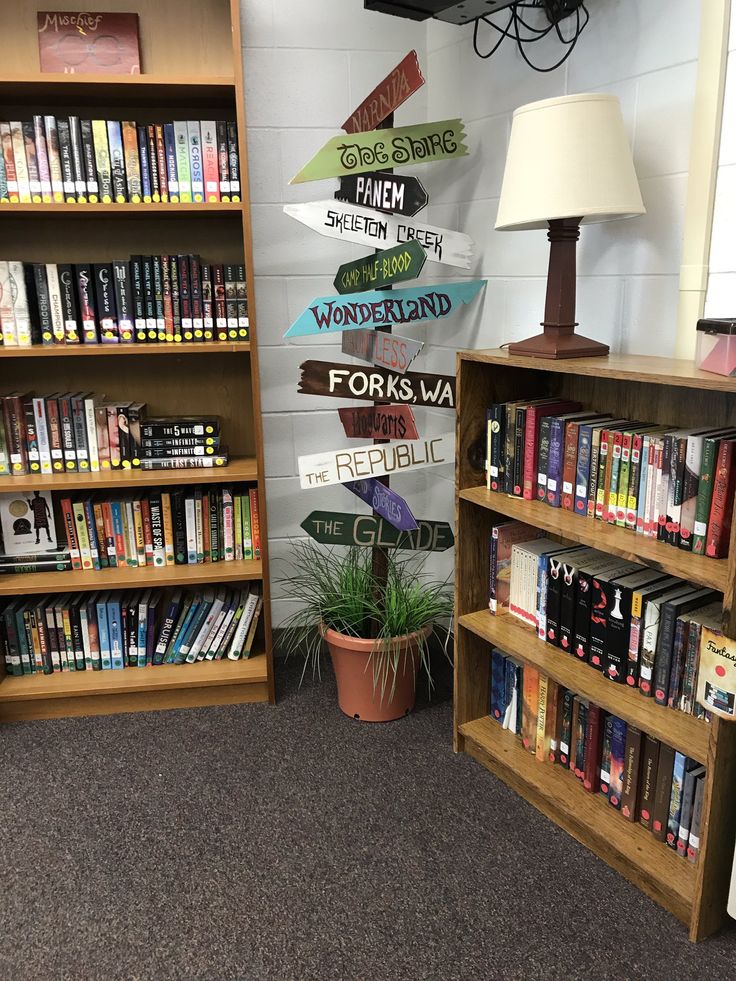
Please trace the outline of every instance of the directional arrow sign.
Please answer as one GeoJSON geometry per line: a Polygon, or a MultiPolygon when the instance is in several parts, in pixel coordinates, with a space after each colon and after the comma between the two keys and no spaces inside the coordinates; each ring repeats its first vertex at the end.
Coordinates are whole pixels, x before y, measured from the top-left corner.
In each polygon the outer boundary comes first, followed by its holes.
{"type": "Polygon", "coordinates": [[[312,360],[300,364],[301,375],[298,391],[302,394],[316,395],[372,401],[434,406],[449,408],[455,408],[455,380],[453,376],[408,372],[403,375],[378,367],[369,368],[312,360]]]}
{"type": "Polygon", "coordinates": [[[366,362],[391,369],[403,374],[424,346],[424,342],[398,335],[364,329],[347,331],[342,334],[342,353],[357,357],[366,362]]]}
{"type": "Polygon", "coordinates": [[[355,545],[367,547],[380,547],[422,551],[444,551],[454,545],[454,537],[449,523],[417,519],[417,530],[405,533],[399,531],[383,520],[372,515],[361,515],[323,511],[313,511],[300,525],[318,543],[329,545],[355,545]]]}
{"type": "Polygon", "coordinates": [[[340,266],[334,281],[335,288],[340,295],[344,294],[382,288],[400,282],[408,281],[417,278],[423,267],[427,257],[426,252],[415,239],[406,243],[340,266]]]}
{"type": "Polygon", "coordinates": [[[458,118],[402,127],[332,137],[289,183],[293,184],[385,169],[408,166],[456,158],[467,155],[470,151],[463,141],[466,136],[462,120],[458,118]]]}
{"type": "Polygon", "coordinates": [[[415,441],[400,441],[319,452],[299,457],[298,464],[301,488],[305,489],[347,482],[359,479],[415,470],[450,463],[454,460],[454,431],[415,441]]]}
{"type": "Polygon", "coordinates": [[[383,485],[375,478],[368,479],[346,482],[343,486],[370,506],[375,513],[386,520],[394,527],[401,531],[417,530],[417,523],[406,501],[392,489],[383,485]]]}
{"type": "Polygon", "coordinates": [[[418,433],[413,413],[409,406],[387,405],[386,406],[346,407],[337,409],[347,437],[353,438],[374,439],[418,439],[418,433]]]}
{"type": "Polygon", "coordinates": [[[428,193],[417,177],[375,172],[365,174],[341,177],[340,188],[335,194],[336,199],[363,206],[411,217],[415,215],[429,203],[428,193]]]}
{"type": "Polygon", "coordinates": [[[470,303],[485,285],[484,280],[472,280],[439,285],[425,285],[396,290],[389,293],[376,290],[345,296],[331,296],[318,298],[298,317],[285,334],[284,338],[332,334],[347,330],[443,319],[453,313],[460,305],[470,303]]]}
{"type": "Polygon", "coordinates": [[[351,242],[368,247],[384,249],[413,240],[418,241],[424,248],[430,260],[469,269],[473,250],[473,241],[465,234],[421,223],[401,217],[386,215],[367,209],[337,201],[325,200],[300,204],[286,204],[283,209],[285,213],[325,236],[351,242]]]}
{"type": "Polygon", "coordinates": [[[370,94],[341,126],[348,133],[357,133],[374,129],[423,85],[425,81],[420,68],[416,51],[412,49],[384,80],[382,80],[370,94]]]}

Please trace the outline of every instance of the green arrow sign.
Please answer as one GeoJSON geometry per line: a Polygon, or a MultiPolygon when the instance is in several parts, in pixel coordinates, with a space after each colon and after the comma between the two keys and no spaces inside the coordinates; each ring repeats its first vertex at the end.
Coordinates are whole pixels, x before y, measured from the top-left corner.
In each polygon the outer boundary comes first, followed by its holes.
{"type": "Polygon", "coordinates": [[[468,154],[468,148],[463,142],[465,134],[463,121],[459,118],[403,127],[377,130],[333,137],[321,149],[290,182],[292,184],[384,169],[407,166],[460,157],[468,154]]]}
{"type": "Polygon", "coordinates": [[[405,243],[383,251],[376,254],[372,254],[340,266],[334,281],[334,286],[339,294],[344,294],[382,288],[397,283],[415,279],[420,274],[428,254],[415,239],[405,243]]]}
{"type": "Polygon", "coordinates": [[[317,543],[329,545],[347,545],[392,547],[421,551],[443,551],[455,545],[452,529],[446,522],[417,519],[417,529],[409,532],[401,532],[383,519],[367,514],[351,514],[322,511],[313,511],[300,525],[317,543]]]}

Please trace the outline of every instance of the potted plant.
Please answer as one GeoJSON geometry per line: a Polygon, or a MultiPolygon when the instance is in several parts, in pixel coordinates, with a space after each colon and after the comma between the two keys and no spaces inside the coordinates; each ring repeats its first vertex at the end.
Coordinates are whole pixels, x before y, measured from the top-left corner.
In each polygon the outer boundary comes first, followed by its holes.
{"type": "Polygon", "coordinates": [[[365,721],[387,721],[399,718],[413,709],[418,671],[423,668],[432,687],[429,656],[429,639],[433,631],[445,625],[452,613],[452,596],[447,582],[433,581],[422,572],[423,556],[399,557],[397,552],[385,552],[385,565],[378,574],[375,569],[372,550],[353,545],[345,549],[325,549],[310,541],[294,541],[287,574],[280,579],[300,608],[286,620],[283,638],[287,654],[299,651],[305,656],[305,672],[310,664],[315,675],[320,674],[320,657],[325,643],[330,653],[337,681],[339,706],[346,715],[365,721]]]}

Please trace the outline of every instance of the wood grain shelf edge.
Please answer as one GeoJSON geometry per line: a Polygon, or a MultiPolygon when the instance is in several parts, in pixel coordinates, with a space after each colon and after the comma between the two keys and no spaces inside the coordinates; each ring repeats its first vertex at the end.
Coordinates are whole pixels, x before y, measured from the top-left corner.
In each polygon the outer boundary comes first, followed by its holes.
{"type": "Polygon", "coordinates": [[[110,470],[82,473],[32,474],[20,476],[0,477],[0,493],[27,492],[40,489],[52,492],[79,490],[121,489],[184,484],[227,483],[243,481],[254,481],[259,477],[256,457],[233,457],[226,466],[209,468],[158,470],[110,470]]]}
{"type": "Polygon", "coordinates": [[[234,353],[245,353],[251,350],[250,342],[211,342],[160,343],[146,344],[140,343],[113,345],[92,344],[86,345],[34,345],[30,347],[0,347],[0,360],[7,358],[33,358],[134,356],[158,355],[163,356],[234,353]]]}

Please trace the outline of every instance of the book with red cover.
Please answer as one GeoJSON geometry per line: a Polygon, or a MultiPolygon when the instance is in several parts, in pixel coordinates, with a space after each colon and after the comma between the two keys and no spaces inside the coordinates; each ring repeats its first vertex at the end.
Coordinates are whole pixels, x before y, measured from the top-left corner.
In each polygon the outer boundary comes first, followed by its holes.
{"type": "Polygon", "coordinates": [[[522,720],[522,744],[524,748],[534,754],[536,750],[536,740],[538,709],[539,672],[530,665],[525,664],[523,672],[523,697],[522,720]]]}
{"type": "Polygon", "coordinates": [[[589,793],[597,793],[599,789],[602,740],[602,709],[597,705],[590,703],[587,714],[586,727],[583,786],[589,793]]]}
{"type": "Polygon", "coordinates": [[[567,400],[544,405],[529,404],[526,412],[524,442],[523,487],[523,498],[527,500],[534,499],[537,480],[537,467],[539,436],[539,430],[542,417],[580,409],[581,403],[567,400]]]}
{"type": "Polygon", "coordinates": [[[654,801],[652,812],[652,831],[656,839],[663,842],[666,840],[675,755],[674,749],[663,743],[660,745],[654,801]]]}
{"type": "Polygon", "coordinates": [[[138,15],[134,13],[122,13],[71,11],[38,11],[37,18],[40,64],[42,72],[55,73],[141,74],[138,26],[138,15]]]}
{"type": "Polygon", "coordinates": [[[736,451],[736,440],[723,440],[720,444],[715,471],[711,506],[706,535],[705,555],[715,558],[723,558],[728,553],[736,477],[736,466],[734,466],[734,455],[736,451]]]}

